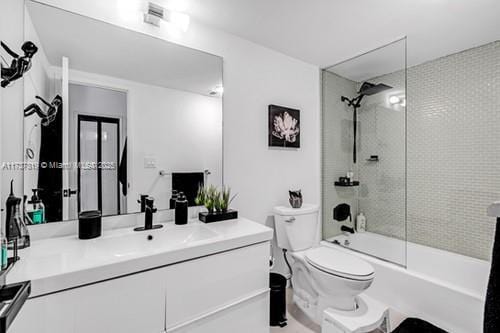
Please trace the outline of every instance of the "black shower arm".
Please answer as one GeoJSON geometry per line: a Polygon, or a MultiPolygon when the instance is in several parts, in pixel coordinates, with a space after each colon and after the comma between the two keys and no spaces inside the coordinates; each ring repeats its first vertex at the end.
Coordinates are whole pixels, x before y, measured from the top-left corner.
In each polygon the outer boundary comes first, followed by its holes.
{"type": "Polygon", "coordinates": [[[10,49],[4,42],[0,42],[0,44],[5,51],[12,57],[15,58],[19,58],[19,55],[10,49]]]}
{"type": "Polygon", "coordinates": [[[344,96],[341,97],[341,101],[343,102],[347,101],[348,102],[348,106],[353,106],[354,108],[358,108],[360,107],[360,103],[362,100],[364,96],[363,94],[360,95],[352,99],[350,99],[344,96]]]}

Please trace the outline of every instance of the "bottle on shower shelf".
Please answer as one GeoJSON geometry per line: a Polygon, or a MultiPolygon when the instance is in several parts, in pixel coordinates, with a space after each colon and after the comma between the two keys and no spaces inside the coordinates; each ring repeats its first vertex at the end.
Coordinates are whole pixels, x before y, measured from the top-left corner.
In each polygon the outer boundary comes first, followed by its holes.
{"type": "Polygon", "coordinates": [[[347,173],[346,176],[348,179],[350,184],[351,183],[354,181],[354,173],[351,168],[347,173]]]}
{"type": "Polygon", "coordinates": [[[365,216],[361,211],[356,218],[356,231],[359,232],[365,232],[366,230],[366,218],[365,216]]]}

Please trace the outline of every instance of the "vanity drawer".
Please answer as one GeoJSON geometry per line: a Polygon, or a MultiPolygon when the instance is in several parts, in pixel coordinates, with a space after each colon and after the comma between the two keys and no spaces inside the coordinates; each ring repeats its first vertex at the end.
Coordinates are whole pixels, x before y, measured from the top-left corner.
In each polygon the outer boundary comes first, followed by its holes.
{"type": "Polygon", "coordinates": [[[232,305],[193,321],[168,329],[166,333],[205,333],[209,332],[226,333],[262,333],[269,332],[269,290],[251,296],[247,299],[232,305]]]}
{"type": "Polygon", "coordinates": [[[163,268],[73,289],[28,300],[9,330],[9,333],[139,333],[158,333],[164,330],[165,307],[164,286],[164,273],[163,268]]]}
{"type": "Polygon", "coordinates": [[[194,321],[198,318],[204,317],[209,313],[214,313],[232,304],[268,289],[269,269],[269,243],[266,242],[185,262],[167,267],[166,272],[166,319],[167,329],[181,326],[185,323],[194,321]]]}

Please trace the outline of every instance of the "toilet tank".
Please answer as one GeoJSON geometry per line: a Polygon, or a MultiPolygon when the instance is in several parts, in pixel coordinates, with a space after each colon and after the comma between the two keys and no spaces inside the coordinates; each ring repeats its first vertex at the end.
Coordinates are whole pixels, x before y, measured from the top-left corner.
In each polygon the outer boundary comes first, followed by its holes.
{"type": "Polygon", "coordinates": [[[294,252],[304,250],[313,247],[318,241],[319,231],[319,205],[303,204],[302,208],[294,208],[282,206],[278,206],[274,208],[275,226],[278,247],[294,252]]]}

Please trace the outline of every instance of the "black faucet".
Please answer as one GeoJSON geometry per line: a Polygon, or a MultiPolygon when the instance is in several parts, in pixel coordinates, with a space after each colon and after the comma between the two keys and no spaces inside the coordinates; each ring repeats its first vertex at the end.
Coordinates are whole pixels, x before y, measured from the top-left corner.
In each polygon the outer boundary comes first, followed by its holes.
{"type": "Polygon", "coordinates": [[[141,194],[140,196],[140,200],[137,200],[137,201],[140,205],[141,209],[140,207],[140,213],[145,212],[146,206],[146,200],[148,197],[148,195],[145,195],[141,194]]]}
{"type": "Polygon", "coordinates": [[[138,227],[133,230],[136,231],[143,231],[147,230],[158,229],[163,227],[161,224],[153,225],[153,215],[157,210],[154,206],[154,198],[150,197],[148,197],[144,199],[145,205],[145,223],[144,227],[138,227]]]}
{"type": "Polygon", "coordinates": [[[344,225],[341,226],[341,231],[343,232],[347,232],[353,234],[355,233],[354,229],[346,226],[344,225]]]}

